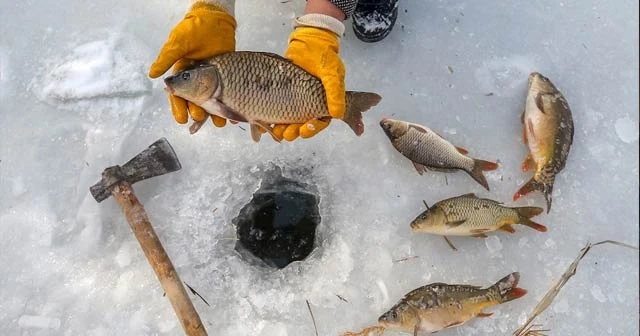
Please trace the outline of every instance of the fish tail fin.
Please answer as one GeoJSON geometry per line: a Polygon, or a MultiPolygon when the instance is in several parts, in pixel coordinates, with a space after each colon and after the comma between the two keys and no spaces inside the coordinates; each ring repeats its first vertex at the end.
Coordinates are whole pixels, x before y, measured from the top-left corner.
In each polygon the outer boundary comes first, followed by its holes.
{"type": "Polygon", "coordinates": [[[362,113],[368,110],[379,103],[382,97],[375,93],[366,92],[346,91],[346,107],[344,116],[342,120],[349,125],[356,135],[360,136],[364,131],[364,125],[362,119],[362,113]]]}
{"type": "Polygon", "coordinates": [[[530,218],[538,215],[544,212],[544,209],[539,207],[517,207],[519,208],[514,208],[518,213],[520,217],[520,223],[541,232],[546,232],[547,230],[546,226],[543,225],[530,220],[530,218]]]}
{"type": "Polygon", "coordinates": [[[483,173],[485,171],[490,171],[494,170],[498,168],[498,164],[494,162],[487,161],[476,159],[474,159],[474,167],[472,171],[468,172],[470,176],[485,188],[485,189],[490,190],[486,179],[483,173]]]}
{"type": "Polygon", "coordinates": [[[493,285],[491,289],[496,290],[500,297],[500,303],[508,302],[519,298],[527,294],[527,290],[517,287],[520,277],[519,272],[515,272],[508,275],[493,285]]]}
{"type": "Polygon", "coordinates": [[[547,213],[549,212],[552,204],[552,199],[553,181],[549,183],[544,183],[537,181],[534,177],[525,184],[515,193],[513,197],[513,201],[517,200],[523,196],[535,190],[540,191],[544,194],[547,206],[547,213]]]}

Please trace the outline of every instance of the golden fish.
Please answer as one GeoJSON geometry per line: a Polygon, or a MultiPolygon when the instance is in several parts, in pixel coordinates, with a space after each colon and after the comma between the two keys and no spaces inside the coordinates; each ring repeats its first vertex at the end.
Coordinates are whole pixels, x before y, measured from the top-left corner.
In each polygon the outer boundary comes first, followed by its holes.
{"type": "Polygon", "coordinates": [[[543,232],[547,231],[546,227],[528,219],[543,212],[543,208],[535,207],[506,207],[493,200],[480,198],[471,193],[439,201],[430,207],[411,222],[410,226],[412,231],[449,236],[467,236],[486,237],[485,233],[497,230],[503,230],[511,233],[515,232],[512,224],[522,224],[543,232]]]}
{"type": "Polygon", "coordinates": [[[378,324],[385,329],[413,332],[413,336],[417,336],[419,332],[433,333],[444,329],[461,325],[476,317],[489,317],[493,313],[485,313],[484,309],[516,299],[525,295],[527,291],[517,287],[519,279],[519,273],[515,272],[505,277],[490,287],[482,290],[479,286],[463,285],[450,285],[442,283],[429,284],[407,293],[395,306],[378,318],[378,324]]]}
{"type": "Polygon", "coordinates": [[[543,192],[547,205],[547,212],[549,212],[552,204],[552,192],[556,176],[565,166],[573,139],[574,127],[571,111],[566,100],[550,80],[537,72],[532,72],[529,77],[529,87],[525,110],[522,117],[523,129],[523,140],[528,146],[530,152],[525,159],[522,165],[523,172],[535,169],[534,176],[513,195],[514,201],[534,190],[543,192]]]}
{"type": "MultiPolygon", "coordinates": [[[[277,140],[272,131],[271,125],[282,124],[304,123],[313,119],[326,119],[330,118],[326,101],[326,95],[321,81],[290,61],[276,54],[259,52],[239,51],[218,55],[191,69],[184,70],[166,78],[165,83],[169,92],[201,106],[206,112],[234,121],[250,123],[253,141],[259,141],[261,135],[260,128],[266,130],[277,140]]],[[[362,113],[378,103],[382,98],[375,93],[346,91],[346,113],[342,120],[350,126],[356,135],[361,135],[364,131],[364,125],[362,121],[362,113]]],[[[195,133],[205,121],[194,123],[190,128],[191,133],[195,133]]]]}

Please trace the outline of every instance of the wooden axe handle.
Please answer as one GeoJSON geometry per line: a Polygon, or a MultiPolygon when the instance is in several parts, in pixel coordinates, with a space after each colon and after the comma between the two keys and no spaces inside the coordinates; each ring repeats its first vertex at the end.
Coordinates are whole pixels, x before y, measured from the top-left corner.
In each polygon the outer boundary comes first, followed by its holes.
{"type": "Polygon", "coordinates": [[[207,333],[179,277],[154,230],[142,205],[136,197],[130,184],[124,180],[111,187],[112,193],[125,215],[139,243],[171,303],[176,314],[187,336],[206,336],[207,333]]]}

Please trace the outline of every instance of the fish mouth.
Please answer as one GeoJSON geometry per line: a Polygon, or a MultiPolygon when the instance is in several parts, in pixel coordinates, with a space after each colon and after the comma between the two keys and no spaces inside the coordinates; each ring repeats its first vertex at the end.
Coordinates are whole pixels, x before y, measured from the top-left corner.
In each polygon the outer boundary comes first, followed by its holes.
{"type": "Polygon", "coordinates": [[[533,72],[531,72],[528,77],[528,86],[531,87],[532,83],[536,77],[540,76],[539,72],[535,71],[533,72]]]}
{"type": "Polygon", "coordinates": [[[390,131],[391,126],[389,122],[388,124],[389,119],[387,118],[383,118],[379,123],[379,124],[385,133],[389,136],[391,136],[390,131]]]}
{"type": "Polygon", "coordinates": [[[165,86],[164,90],[171,94],[173,94],[175,90],[174,89],[171,84],[172,84],[174,76],[170,76],[164,79],[165,86]]]}

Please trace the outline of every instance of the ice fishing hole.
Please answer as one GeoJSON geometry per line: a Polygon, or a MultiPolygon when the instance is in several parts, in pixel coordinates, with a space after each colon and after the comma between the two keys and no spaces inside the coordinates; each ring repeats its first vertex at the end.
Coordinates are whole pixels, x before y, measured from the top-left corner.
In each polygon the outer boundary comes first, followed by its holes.
{"type": "Polygon", "coordinates": [[[314,247],[316,235],[316,229],[321,220],[318,207],[319,203],[318,191],[315,185],[283,176],[280,168],[276,167],[266,171],[259,189],[254,193],[252,198],[240,211],[239,215],[233,219],[236,230],[237,242],[235,248],[247,261],[261,263],[274,268],[283,268],[292,262],[303,260],[310,254],[314,247]]]}

